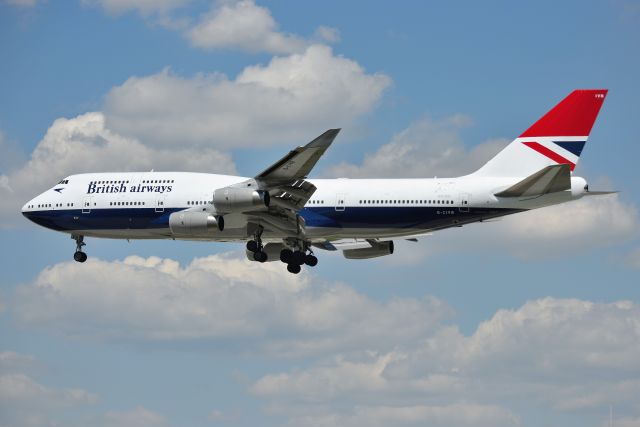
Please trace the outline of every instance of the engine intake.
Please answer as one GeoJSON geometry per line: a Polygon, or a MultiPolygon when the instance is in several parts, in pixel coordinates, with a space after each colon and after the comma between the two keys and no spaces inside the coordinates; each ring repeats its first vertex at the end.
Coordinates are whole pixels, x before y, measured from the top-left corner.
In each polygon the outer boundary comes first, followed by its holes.
{"type": "Polygon", "coordinates": [[[267,191],[251,189],[252,188],[239,188],[228,187],[215,190],[213,194],[213,203],[217,212],[224,213],[238,213],[248,211],[267,210],[270,204],[270,197],[267,191]]]}
{"type": "Polygon", "coordinates": [[[209,236],[216,231],[222,231],[224,228],[224,221],[223,217],[214,217],[210,212],[182,211],[172,213],[169,217],[169,226],[171,231],[174,236],[191,237],[205,237],[209,236]]]}

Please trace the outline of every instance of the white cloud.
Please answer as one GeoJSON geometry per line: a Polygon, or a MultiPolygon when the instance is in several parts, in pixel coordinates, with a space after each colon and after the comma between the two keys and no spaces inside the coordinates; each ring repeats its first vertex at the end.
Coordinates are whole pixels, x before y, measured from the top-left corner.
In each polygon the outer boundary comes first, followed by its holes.
{"type": "Polygon", "coordinates": [[[396,252],[397,258],[390,257],[384,262],[406,264],[413,264],[424,261],[424,257],[438,253],[465,252],[476,253],[480,251],[503,254],[523,259],[538,259],[572,255],[618,244],[637,238],[640,231],[640,220],[635,206],[620,199],[619,195],[585,197],[576,201],[520,213],[489,221],[437,232],[423,239],[417,244],[400,242],[396,252]]]}
{"type": "Polygon", "coordinates": [[[169,426],[167,419],[163,416],[155,412],[149,410],[143,407],[138,407],[130,411],[119,412],[117,411],[112,411],[105,414],[103,422],[100,424],[106,427],[121,427],[125,426],[130,427],[162,427],[169,426]]]}
{"type": "Polygon", "coordinates": [[[455,115],[441,119],[424,118],[412,124],[407,128],[394,136],[391,141],[371,154],[367,154],[360,165],[341,163],[329,169],[327,175],[335,177],[366,178],[379,177],[419,177],[428,178],[436,176],[443,177],[457,176],[473,172],[508,144],[507,140],[497,139],[484,142],[469,150],[465,148],[460,137],[460,131],[471,124],[471,119],[463,115],[455,115]]]}
{"type": "Polygon", "coordinates": [[[283,33],[278,30],[278,25],[267,8],[258,6],[251,0],[242,0],[235,2],[218,2],[211,11],[201,17],[199,22],[185,33],[191,44],[197,47],[208,49],[238,49],[253,52],[267,52],[275,54],[286,54],[302,52],[309,43],[296,35],[283,33]]]}
{"type": "Polygon", "coordinates": [[[98,396],[82,389],[72,388],[52,388],[39,383],[23,371],[32,369],[37,362],[33,356],[20,354],[14,352],[6,351],[0,353],[0,425],[23,426],[56,425],[52,417],[67,409],[94,404],[98,401],[98,396]]]}
{"type": "Polygon", "coordinates": [[[13,6],[19,7],[30,8],[36,6],[38,2],[38,0],[3,0],[4,3],[13,6]]]}
{"type": "Polygon", "coordinates": [[[72,119],[59,119],[55,121],[33,151],[29,160],[19,168],[7,175],[0,176],[0,196],[3,202],[0,212],[2,227],[13,226],[20,219],[20,208],[26,201],[70,174],[86,172],[152,170],[179,170],[226,173],[235,173],[235,168],[230,156],[209,148],[194,149],[186,147],[156,148],[151,145],[145,145],[135,139],[122,136],[106,127],[103,113],[94,112],[81,115],[72,119]]]}
{"type": "Polygon", "coordinates": [[[35,363],[35,359],[33,356],[20,354],[10,351],[2,351],[0,354],[0,374],[11,372],[23,372],[28,369],[32,368],[35,363]]]}
{"type": "Polygon", "coordinates": [[[84,3],[91,4],[99,4],[104,10],[110,14],[116,15],[128,12],[134,11],[139,13],[143,16],[160,15],[165,15],[169,12],[180,7],[184,6],[190,2],[190,0],[83,0],[84,3]]]}
{"type": "Polygon", "coordinates": [[[21,325],[83,339],[127,341],[174,345],[190,339],[212,348],[280,357],[300,357],[307,366],[264,375],[249,386],[250,392],[266,402],[267,409],[286,417],[292,425],[362,424],[380,415],[387,424],[447,423],[451,425],[467,425],[475,414],[490,424],[516,425],[519,419],[507,408],[535,405],[550,411],[592,413],[613,400],[625,417],[634,415],[633,398],[640,390],[640,307],[629,301],[602,303],[573,299],[545,298],[531,301],[516,309],[499,310],[468,336],[444,321],[451,310],[435,298],[400,298],[378,303],[346,286],[314,283],[307,272],[297,277],[286,273],[281,264],[253,264],[229,255],[217,255],[195,260],[185,267],[170,259],[132,257],[112,262],[90,259],[86,264],[62,263],[45,269],[32,284],[21,286],[14,295],[12,317],[21,325]]]}
{"type": "Polygon", "coordinates": [[[143,141],[153,141],[167,147],[174,146],[176,141],[189,145],[213,146],[217,148],[256,147],[277,144],[304,143],[327,129],[348,125],[375,107],[391,80],[385,74],[368,74],[354,61],[334,54],[328,46],[314,45],[299,54],[273,58],[268,65],[246,67],[233,81],[220,74],[197,75],[191,79],[181,78],[166,70],[151,76],[130,78],[122,85],[112,89],[106,97],[105,111],[109,127],[124,135],[132,135],[143,141]]]}
{"type": "Polygon", "coordinates": [[[321,426],[326,427],[333,426],[353,427],[365,426],[426,426],[445,426],[449,427],[466,426],[517,426],[521,423],[516,416],[506,409],[493,405],[486,405],[461,403],[457,404],[436,406],[423,405],[409,406],[357,406],[351,414],[335,414],[305,415],[296,417],[289,421],[288,425],[304,427],[321,426]]]}
{"type": "MultiPolygon", "coordinates": [[[[372,408],[387,407],[391,408],[420,406],[427,402],[430,407],[462,405],[458,414],[463,418],[446,418],[431,421],[463,426],[474,418],[465,416],[464,406],[485,408],[498,402],[504,406],[534,405],[552,411],[579,411],[583,413],[593,413],[611,402],[616,402],[622,413],[628,415],[638,409],[633,406],[640,387],[640,370],[637,361],[640,356],[640,307],[629,301],[598,303],[573,299],[545,298],[528,302],[516,310],[500,310],[490,319],[480,324],[472,335],[466,336],[453,327],[442,324],[411,343],[398,344],[392,352],[364,352],[322,361],[308,368],[264,375],[249,388],[252,393],[271,402],[271,407],[295,420],[294,424],[328,425],[332,419],[338,425],[369,424],[368,411],[372,408]],[[365,415],[359,410],[367,406],[365,415]]],[[[397,420],[388,420],[380,425],[426,421],[419,417],[413,419],[411,409],[398,409],[397,420]]],[[[500,419],[507,423],[517,423],[517,418],[504,410],[500,419]]],[[[425,408],[419,414],[426,415],[431,409],[425,408]]]]}
{"type": "Polygon", "coordinates": [[[270,354],[285,356],[324,354],[338,348],[384,347],[391,350],[396,343],[416,339],[449,312],[449,308],[433,297],[420,300],[397,298],[385,303],[378,303],[344,285],[326,286],[319,284],[310,287],[307,272],[294,277],[279,263],[257,264],[228,255],[216,255],[194,260],[183,268],[175,261],[166,259],[130,257],[123,261],[107,262],[90,258],[85,264],[63,263],[44,269],[32,285],[21,287],[16,293],[13,314],[21,324],[42,328],[66,335],[92,339],[173,342],[192,339],[207,340],[214,346],[218,343],[239,346],[241,351],[257,349],[270,354]]]}
{"type": "Polygon", "coordinates": [[[319,26],[316,31],[316,37],[323,41],[330,43],[335,43],[340,41],[340,33],[338,29],[333,27],[325,26],[319,26]]]}
{"type": "Polygon", "coordinates": [[[515,255],[524,258],[550,256],[582,250],[587,250],[619,243],[636,237],[640,229],[637,208],[633,205],[622,201],[617,194],[608,196],[591,196],[572,202],[514,215],[503,220],[492,232],[505,233],[509,240],[509,246],[515,255]]]}
{"type": "Polygon", "coordinates": [[[6,172],[15,170],[16,166],[24,163],[24,155],[18,144],[14,141],[8,139],[2,130],[0,130],[0,152],[3,154],[0,157],[0,169],[6,172]]]}
{"type": "MultiPolygon", "coordinates": [[[[614,425],[617,427],[640,427],[640,416],[638,417],[623,417],[614,419],[614,425]]],[[[611,425],[609,419],[601,423],[602,427],[608,427],[611,425]]]]}
{"type": "Polygon", "coordinates": [[[95,403],[98,397],[81,389],[63,389],[61,390],[48,388],[36,382],[24,374],[7,374],[0,376],[0,399],[4,402],[29,402],[29,405],[39,406],[43,405],[48,406],[72,405],[80,403],[95,403]]]}

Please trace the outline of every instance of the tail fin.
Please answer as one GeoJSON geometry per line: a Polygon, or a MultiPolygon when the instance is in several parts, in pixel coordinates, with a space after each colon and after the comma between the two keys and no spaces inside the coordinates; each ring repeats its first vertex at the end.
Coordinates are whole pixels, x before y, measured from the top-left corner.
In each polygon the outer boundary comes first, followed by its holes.
{"type": "Polygon", "coordinates": [[[530,175],[550,165],[563,164],[568,164],[572,172],[575,167],[608,91],[604,89],[595,89],[593,90],[575,90],[571,93],[493,158],[477,171],[473,175],[520,177],[530,175]]]}

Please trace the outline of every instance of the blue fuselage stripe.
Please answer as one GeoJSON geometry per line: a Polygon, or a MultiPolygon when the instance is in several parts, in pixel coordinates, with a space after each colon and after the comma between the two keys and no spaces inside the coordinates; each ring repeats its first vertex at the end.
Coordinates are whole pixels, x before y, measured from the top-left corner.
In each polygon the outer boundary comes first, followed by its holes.
{"type": "MultiPolygon", "coordinates": [[[[304,218],[306,227],[410,229],[432,229],[443,228],[519,212],[519,209],[490,208],[471,208],[462,212],[458,207],[426,206],[387,206],[347,207],[343,210],[337,210],[332,207],[308,207],[301,210],[300,215],[304,218]]],[[[28,211],[23,213],[25,217],[42,226],[59,231],[88,230],[157,229],[168,228],[170,214],[187,208],[166,208],[161,212],[157,212],[155,208],[109,208],[105,209],[93,209],[86,214],[79,209],[68,210],[28,211]]]]}

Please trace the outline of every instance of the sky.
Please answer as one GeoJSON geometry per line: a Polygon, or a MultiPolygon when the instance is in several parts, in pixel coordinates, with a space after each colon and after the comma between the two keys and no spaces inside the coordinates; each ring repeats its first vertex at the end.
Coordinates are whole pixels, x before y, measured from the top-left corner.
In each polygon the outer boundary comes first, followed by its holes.
{"type": "Polygon", "coordinates": [[[1,0],[0,5],[0,246],[0,426],[462,426],[607,426],[640,427],[640,257],[638,100],[640,96],[640,3],[634,0],[581,1],[339,2],[148,0],[1,0]],[[73,262],[74,243],[68,236],[35,226],[20,215],[20,206],[67,175],[90,171],[179,170],[254,176],[296,145],[302,145],[331,127],[343,130],[312,173],[316,177],[412,177],[457,176],[475,170],[575,88],[609,88],[609,93],[574,174],[587,178],[592,190],[620,190],[616,195],[591,198],[489,222],[434,233],[416,243],[399,240],[392,256],[362,261],[345,260],[340,254],[319,252],[320,264],[294,277],[280,264],[247,262],[241,244],[87,239],[88,262],[73,262]]]}

